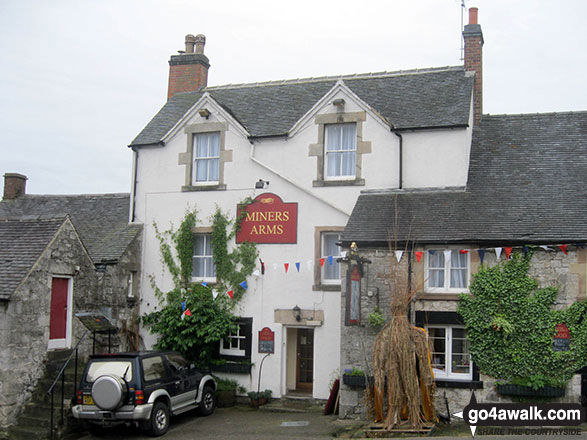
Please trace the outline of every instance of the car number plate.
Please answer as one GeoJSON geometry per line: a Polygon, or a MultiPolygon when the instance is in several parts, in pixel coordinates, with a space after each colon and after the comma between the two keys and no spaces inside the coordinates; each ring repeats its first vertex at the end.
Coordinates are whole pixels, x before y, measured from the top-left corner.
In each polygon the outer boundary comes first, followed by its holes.
{"type": "Polygon", "coordinates": [[[93,405],[95,404],[93,399],[91,395],[83,395],[83,404],[86,405],[93,405]]]}

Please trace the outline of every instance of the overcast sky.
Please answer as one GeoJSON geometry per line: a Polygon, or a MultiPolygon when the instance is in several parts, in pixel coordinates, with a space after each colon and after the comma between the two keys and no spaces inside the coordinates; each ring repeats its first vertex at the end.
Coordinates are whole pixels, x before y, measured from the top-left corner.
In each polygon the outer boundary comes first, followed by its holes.
{"type": "MultiPolygon", "coordinates": [[[[128,145],[166,101],[169,56],[184,48],[184,34],[206,34],[205,54],[210,58],[209,85],[461,65],[461,0],[367,0],[363,3],[346,0],[298,0],[294,2],[251,0],[46,0],[0,0],[0,172],[19,172],[28,176],[27,192],[41,194],[129,192],[131,176],[131,155],[128,145]]],[[[479,19],[484,35],[484,113],[495,114],[587,110],[586,70],[587,66],[587,0],[469,0],[465,5],[479,7],[479,19]]]]}

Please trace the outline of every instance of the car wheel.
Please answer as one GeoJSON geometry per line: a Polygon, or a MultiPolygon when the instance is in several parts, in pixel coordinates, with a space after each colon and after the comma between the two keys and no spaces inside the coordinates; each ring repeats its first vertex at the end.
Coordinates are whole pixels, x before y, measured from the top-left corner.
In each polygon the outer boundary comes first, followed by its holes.
{"type": "Polygon", "coordinates": [[[152,436],[160,436],[166,433],[169,428],[170,422],[170,415],[169,410],[166,404],[162,402],[156,402],[153,407],[151,415],[150,423],[150,427],[149,431],[152,436]]]}
{"type": "Polygon", "coordinates": [[[210,386],[205,386],[203,392],[202,399],[200,403],[200,412],[202,415],[207,416],[213,413],[215,409],[216,405],[216,396],[214,391],[210,386]]]}

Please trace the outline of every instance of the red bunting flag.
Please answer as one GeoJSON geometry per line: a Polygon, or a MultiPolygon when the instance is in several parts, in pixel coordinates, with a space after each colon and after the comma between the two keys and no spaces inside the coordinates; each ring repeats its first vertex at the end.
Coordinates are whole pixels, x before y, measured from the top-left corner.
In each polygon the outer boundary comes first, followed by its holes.
{"type": "Polygon", "coordinates": [[[289,263],[284,263],[285,272],[287,273],[289,268],[289,263]]]}
{"type": "Polygon", "coordinates": [[[423,252],[420,251],[416,251],[415,253],[417,260],[417,262],[420,262],[423,255],[423,252]]]}
{"type": "Polygon", "coordinates": [[[191,316],[191,312],[190,309],[186,309],[184,313],[186,316],[191,316]]]}
{"type": "Polygon", "coordinates": [[[320,258],[320,266],[323,267],[325,262],[325,258],[320,258]]]}
{"type": "Polygon", "coordinates": [[[510,255],[513,249],[513,247],[504,247],[505,255],[506,253],[506,258],[509,259],[510,257],[510,255]]]}
{"type": "Polygon", "coordinates": [[[464,249],[462,250],[460,250],[459,253],[462,254],[466,254],[470,251],[464,249]]]}
{"type": "Polygon", "coordinates": [[[565,255],[568,255],[567,250],[567,246],[569,245],[563,244],[565,245],[560,245],[558,246],[565,255]]]}
{"type": "Polygon", "coordinates": [[[232,300],[234,298],[234,294],[233,290],[228,291],[227,293],[232,300]]]}

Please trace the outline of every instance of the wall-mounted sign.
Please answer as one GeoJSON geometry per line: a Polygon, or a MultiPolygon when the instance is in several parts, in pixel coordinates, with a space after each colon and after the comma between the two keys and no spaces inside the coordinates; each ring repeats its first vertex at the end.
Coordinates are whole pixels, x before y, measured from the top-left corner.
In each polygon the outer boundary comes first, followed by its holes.
{"type": "Polygon", "coordinates": [[[360,325],[360,307],[361,285],[361,277],[358,265],[353,265],[348,275],[346,294],[346,310],[345,325],[360,325]]]}
{"type": "Polygon", "coordinates": [[[556,334],[554,335],[553,346],[553,351],[568,351],[570,348],[570,332],[565,323],[560,323],[555,326],[556,334]]]}
{"type": "Polygon", "coordinates": [[[274,333],[269,327],[265,327],[259,331],[258,349],[258,353],[274,353],[274,333]]]}
{"type": "MultiPolygon", "coordinates": [[[[241,222],[241,226],[236,236],[236,242],[241,243],[245,241],[262,244],[270,244],[274,243],[293,244],[297,243],[297,227],[298,203],[284,203],[280,197],[271,193],[264,193],[255,198],[252,204],[246,205],[246,213],[241,222]]],[[[241,206],[237,208],[239,218],[241,213],[241,206]]]]}

